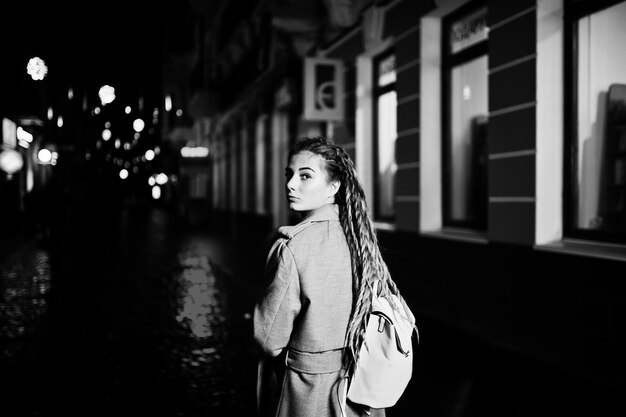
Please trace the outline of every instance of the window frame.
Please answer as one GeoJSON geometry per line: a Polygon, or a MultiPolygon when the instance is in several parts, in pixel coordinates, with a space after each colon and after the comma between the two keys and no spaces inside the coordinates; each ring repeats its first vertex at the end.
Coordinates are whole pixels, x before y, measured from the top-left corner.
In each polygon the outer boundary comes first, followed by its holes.
{"type": "MultiPolygon", "coordinates": [[[[395,55],[395,49],[390,47],[372,57],[372,116],[372,145],[373,189],[374,203],[372,208],[374,220],[382,222],[394,222],[396,217],[395,200],[392,203],[394,207],[392,216],[381,216],[379,205],[381,201],[379,166],[378,162],[379,158],[378,115],[378,97],[391,91],[396,91],[397,80],[382,87],[378,86],[379,70],[379,63],[390,57],[395,55]]],[[[394,189],[392,194],[395,198],[396,194],[395,189],[395,176],[394,179],[394,189]]],[[[395,158],[395,148],[394,150],[394,160],[395,158]]]]}
{"type": "Polygon", "coordinates": [[[601,230],[594,230],[581,228],[576,224],[579,189],[576,178],[578,171],[577,163],[579,146],[578,125],[578,43],[577,31],[579,19],[583,18],[623,2],[625,0],[564,0],[564,81],[566,88],[564,88],[564,124],[563,128],[565,140],[563,152],[564,179],[563,200],[563,237],[591,241],[626,244],[626,231],[620,232],[601,230]]]}
{"type": "Polygon", "coordinates": [[[486,212],[484,220],[453,220],[451,214],[451,204],[450,191],[452,187],[452,161],[450,156],[452,136],[451,132],[452,106],[450,97],[451,89],[451,76],[453,68],[483,56],[489,57],[488,48],[488,38],[455,53],[450,51],[450,29],[452,24],[462,18],[488,6],[485,1],[479,0],[468,2],[445,16],[441,20],[441,140],[442,151],[441,156],[442,188],[442,227],[450,227],[486,231],[488,218],[486,212]]]}

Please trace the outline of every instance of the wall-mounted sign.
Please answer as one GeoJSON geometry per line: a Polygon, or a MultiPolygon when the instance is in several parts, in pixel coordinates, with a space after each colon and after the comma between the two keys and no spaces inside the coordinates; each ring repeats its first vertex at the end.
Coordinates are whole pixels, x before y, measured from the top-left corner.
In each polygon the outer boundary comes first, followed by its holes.
{"type": "Polygon", "coordinates": [[[483,8],[462,18],[452,23],[449,34],[450,38],[450,52],[455,53],[465,49],[484,40],[488,39],[487,8],[483,8]]]}
{"type": "Polygon", "coordinates": [[[304,67],[304,119],[311,120],[343,120],[343,96],[344,86],[343,61],[338,59],[318,58],[305,58],[304,67]]]}
{"type": "Polygon", "coordinates": [[[2,118],[2,143],[5,148],[15,149],[17,142],[17,124],[13,121],[7,118],[2,118]]]}
{"type": "Polygon", "coordinates": [[[209,154],[209,149],[206,147],[191,147],[185,146],[181,148],[180,152],[182,157],[185,158],[204,158],[208,156],[209,154]]]}

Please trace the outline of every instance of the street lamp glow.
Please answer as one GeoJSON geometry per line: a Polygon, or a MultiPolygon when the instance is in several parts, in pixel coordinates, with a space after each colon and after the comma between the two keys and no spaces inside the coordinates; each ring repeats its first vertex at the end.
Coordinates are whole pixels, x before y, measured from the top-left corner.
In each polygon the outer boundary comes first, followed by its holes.
{"type": "Polygon", "coordinates": [[[119,175],[121,179],[125,179],[128,178],[129,173],[127,169],[122,169],[121,171],[120,169],[119,175]]]}
{"type": "Polygon", "coordinates": [[[104,129],[102,132],[102,140],[106,142],[107,141],[110,139],[111,139],[111,131],[108,129],[104,129]]]}
{"type": "Polygon", "coordinates": [[[38,57],[34,57],[29,60],[27,66],[27,72],[33,80],[41,80],[47,75],[48,69],[43,60],[38,57]]]}
{"type": "Polygon", "coordinates": [[[25,130],[20,126],[18,126],[16,131],[18,140],[22,140],[30,143],[31,142],[33,141],[33,135],[27,131],[25,130]]]}
{"type": "Polygon", "coordinates": [[[33,135],[29,132],[25,130],[20,126],[18,126],[16,130],[16,134],[18,142],[18,144],[24,148],[28,149],[33,140],[33,135]]]}
{"type": "Polygon", "coordinates": [[[149,161],[154,159],[155,155],[155,154],[153,150],[150,149],[145,152],[145,158],[149,161]]]}
{"type": "Polygon", "coordinates": [[[138,118],[139,119],[135,119],[133,123],[133,129],[138,133],[142,131],[145,125],[144,121],[142,119],[138,118]]]}
{"type": "Polygon", "coordinates": [[[160,173],[156,175],[155,179],[157,184],[162,185],[166,184],[168,181],[168,177],[167,175],[163,173],[160,173]]]}
{"type": "Polygon", "coordinates": [[[40,162],[43,163],[48,163],[50,162],[52,158],[52,154],[50,150],[46,148],[43,148],[38,151],[37,156],[40,162]]]}
{"type": "Polygon", "coordinates": [[[184,146],[186,147],[182,147],[180,152],[182,157],[187,158],[200,158],[207,157],[209,154],[209,149],[206,147],[190,147],[184,146]]]}
{"type": "Polygon", "coordinates": [[[22,155],[19,152],[12,149],[5,149],[4,151],[0,151],[0,169],[4,170],[8,175],[12,175],[18,171],[23,167],[24,163],[22,155]]]}
{"type": "Polygon", "coordinates": [[[152,195],[153,199],[158,200],[161,196],[161,190],[159,186],[157,185],[156,185],[152,187],[152,195]]]}
{"type": "Polygon", "coordinates": [[[99,93],[99,97],[103,106],[110,103],[114,101],[115,97],[115,91],[114,87],[107,85],[105,85],[100,88],[99,93]]]}

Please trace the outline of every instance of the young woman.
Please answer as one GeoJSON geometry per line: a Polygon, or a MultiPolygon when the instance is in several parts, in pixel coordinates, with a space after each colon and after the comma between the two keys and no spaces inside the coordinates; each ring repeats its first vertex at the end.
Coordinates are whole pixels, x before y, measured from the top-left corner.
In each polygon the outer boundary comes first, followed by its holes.
{"type": "Polygon", "coordinates": [[[346,373],[351,371],[357,358],[366,326],[372,292],[371,287],[374,280],[381,280],[383,291],[398,292],[379,250],[376,236],[362,188],[349,155],[340,147],[322,137],[298,139],[290,152],[286,171],[286,191],[290,209],[300,213],[302,220],[294,226],[283,226],[278,229],[278,237],[269,251],[265,270],[267,286],[254,311],[254,337],[263,354],[259,365],[258,394],[259,416],[309,417],[340,416],[385,416],[385,409],[369,409],[346,400],[346,373]]]}

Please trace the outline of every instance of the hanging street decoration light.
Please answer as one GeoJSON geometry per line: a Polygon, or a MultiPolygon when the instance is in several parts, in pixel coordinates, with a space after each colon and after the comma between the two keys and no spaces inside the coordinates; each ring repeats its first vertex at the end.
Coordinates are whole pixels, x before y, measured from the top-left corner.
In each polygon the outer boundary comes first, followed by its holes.
{"type": "Polygon", "coordinates": [[[47,75],[48,69],[45,63],[41,58],[37,57],[33,57],[28,61],[27,68],[27,72],[33,80],[42,80],[47,75]]]}
{"type": "Polygon", "coordinates": [[[142,131],[145,125],[144,121],[142,119],[138,118],[134,120],[133,125],[133,129],[138,133],[142,131]]]}
{"type": "Polygon", "coordinates": [[[103,106],[112,102],[115,100],[115,88],[109,85],[105,85],[100,88],[99,93],[99,97],[103,106]]]}

